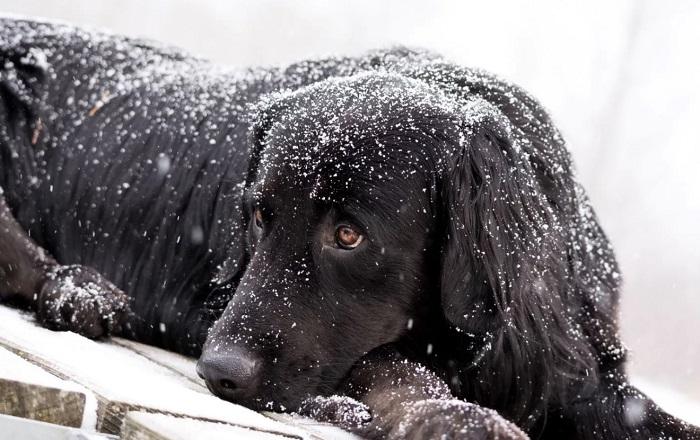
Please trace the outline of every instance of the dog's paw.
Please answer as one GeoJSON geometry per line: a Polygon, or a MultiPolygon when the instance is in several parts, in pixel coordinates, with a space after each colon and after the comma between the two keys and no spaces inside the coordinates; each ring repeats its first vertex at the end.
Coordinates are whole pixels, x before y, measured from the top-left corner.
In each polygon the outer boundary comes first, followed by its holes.
{"type": "Polygon", "coordinates": [[[307,399],[301,405],[298,411],[300,415],[306,416],[318,421],[330,423],[354,431],[366,425],[371,422],[372,416],[368,407],[364,404],[350,397],[333,395],[335,396],[324,397],[320,396],[307,399]]]}
{"type": "Polygon", "coordinates": [[[38,320],[47,327],[56,330],[72,331],[93,339],[118,333],[128,317],[129,301],[128,296],[94,270],[85,266],[73,265],[71,266],[59,266],[47,273],[43,286],[38,294],[36,308],[38,320]]]}
{"type": "Polygon", "coordinates": [[[439,440],[458,439],[481,440],[527,440],[528,436],[514,424],[504,418],[495,411],[456,399],[446,400],[436,399],[407,403],[398,422],[387,435],[387,439],[435,439],[439,440]]]}

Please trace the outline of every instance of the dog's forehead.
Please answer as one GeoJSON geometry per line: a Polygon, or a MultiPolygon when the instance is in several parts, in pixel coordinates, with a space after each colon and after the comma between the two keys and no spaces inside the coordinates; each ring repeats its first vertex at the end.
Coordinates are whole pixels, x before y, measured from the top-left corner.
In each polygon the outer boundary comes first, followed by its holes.
{"type": "Polygon", "coordinates": [[[419,173],[424,174],[429,171],[428,152],[419,150],[402,142],[406,136],[394,126],[391,137],[384,133],[365,131],[358,127],[346,131],[342,137],[333,137],[325,127],[320,127],[315,138],[311,141],[280,137],[272,139],[261,157],[255,188],[259,195],[284,194],[331,203],[341,203],[346,196],[371,193],[379,186],[396,181],[408,181],[419,173]]]}
{"type": "Polygon", "coordinates": [[[280,98],[282,110],[277,112],[266,135],[257,173],[257,191],[264,193],[273,193],[283,189],[303,190],[311,198],[329,198],[345,189],[356,189],[360,186],[370,186],[378,181],[394,178],[407,179],[427,165],[423,152],[414,145],[417,139],[426,137],[426,127],[434,128],[435,115],[454,114],[451,104],[435,98],[435,93],[424,84],[396,76],[372,74],[327,82],[280,98]]]}

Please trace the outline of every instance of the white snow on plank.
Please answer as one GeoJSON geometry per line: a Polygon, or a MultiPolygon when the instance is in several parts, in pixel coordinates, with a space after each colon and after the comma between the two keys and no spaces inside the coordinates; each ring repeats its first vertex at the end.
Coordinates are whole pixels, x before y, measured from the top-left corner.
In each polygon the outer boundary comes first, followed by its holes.
{"type": "Polygon", "coordinates": [[[312,434],[314,437],[323,439],[344,440],[361,440],[361,437],[348,432],[327,423],[323,423],[312,419],[294,414],[272,413],[264,413],[274,419],[300,428],[312,434]]]}
{"type": "Polygon", "coordinates": [[[250,429],[224,424],[158,414],[139,412],[129,412],[125,420],[125,425],[121,436],[122,440],[191,440],[195,439],[218,440],[278,440],[284,437],[250,429]]]}
{"type": "Polygon", "coordinates": [[[172,369],[155,363],[123,346],[109,342],[95,342],[70,332],[53,332],[36,326],[30,316],[0,305],[0,344],[62,377],[73,381],[93,391],[98,398],[98,430],[117,434],[126,411],[136,409],[174,414],[214,421],[218,421],[265,431],[300,437],[303,431],[283,424],[246,408],[221,400],[207,392],[200,392],[192,389],[192,382],[172,369]]]}
{"type": "MultiPolygon", "coordinates": [[[[114,343],[127,347],[158,364],[163,365],[176,371],[191,381],[194,387],[204,392],[208,392],[203,380],[196,373],[196,363],[193,359],[155,347],[120,338],[113,338],[114,343]]],[[[341,429],[325,423],[321,423],[304,417],[294,415],[266,412],[264,414],[273,419],[298,428],[295,432],[298,436],[339,440],[356,440],[360,438],[341,429]]]]}
{"type": "Polygon", "coordinates": [[[79,387],[73,383],[59,378],[51,374],[39,367],[30,363],[14,353],[4,348],[0,347],[0,378],[36,385],[67,390],[76,391],[79,387]]]}
{"type": "Polygon", "coordinates": [[[203,380],[196,374],[196,360],[185,356],[156,347],[147,345],[121,338],[112,338],[111,342],[117,345],[125,347],[162,366],[180,375],[190,381],[186,385],[194,390],[209,393],[203,380]]]}
{"type": "Polygon", "coordinates": [[[61,379],[22,358],[16,354],[0,346],[0,412],[32,419],[92,430],[95,430],[97,403],[92,393],[76,383],[61,379]]]}
{"type": "Polygon", "coordinates": [[[117,440],[113,436],[95,433],[79,429],[66,427],[48,423],[0,414],[0,434],[2,439],[33,440],[117,440]]]}

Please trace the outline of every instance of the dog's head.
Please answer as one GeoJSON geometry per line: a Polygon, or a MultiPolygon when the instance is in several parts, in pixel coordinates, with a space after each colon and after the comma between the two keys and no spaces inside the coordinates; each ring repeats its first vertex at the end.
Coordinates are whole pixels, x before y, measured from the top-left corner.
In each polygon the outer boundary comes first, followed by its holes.
{"type": "Polygon", "coordinates": [[[295,409],[305,396],[331,393],[361,356],[382,345],[411,337],[423,344],[428,334],[456,330],[486,339],[511,318],[509,309],[515,296],[542,295],[557,278],[547,258],[561,241],[559,228],[530,163],[514,141],[502,113],[480,98],[458,100],[426,82],[391,74],[367,73],[346,78],[326,80],[294,92],[273,96],[261,105],[251,138],[254,144],[245,189],[244,223],[247,227],[248,264],[222,317],[212,326],[198,367],[213,393],[254,408],[295,409]]]}

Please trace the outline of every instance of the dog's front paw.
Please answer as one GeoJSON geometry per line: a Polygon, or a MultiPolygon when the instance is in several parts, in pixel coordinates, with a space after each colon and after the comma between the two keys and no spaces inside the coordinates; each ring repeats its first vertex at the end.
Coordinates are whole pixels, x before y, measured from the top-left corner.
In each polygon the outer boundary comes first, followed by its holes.
{"type": "Polygon", "coordinates": [[[38,320],[47,327],[56,330],[72,331],[93,339],[119,332],[126,321],[129,308],[129,297],[95,270],[84,266],[74,265],[71,266],[59,266],[47,273],[46,280],[38,295],[36,306],[38,320]]]}
{"type": "Polygon", "coordinates": [[[301,405],[298,411],[299,414],[309,417],[321,422],[331,423],[352,431],[356,431],[371,422],[372,416],[368,407],[364,404],[356,400],[349,397],[336,395],[334,396],[324,397],[320,396],[307,399],[301,405]]]}
{"type": "Polygon", "coordinates": [[[485,440],[527,440],[528,436],[515,425],[504,418],[495,411],[470,403],[454,399],[449,400],[435,399],[407,403],[398,422],[388,433],[387,439],[432,439],[443,440],[454,439],[485,440]]]}

